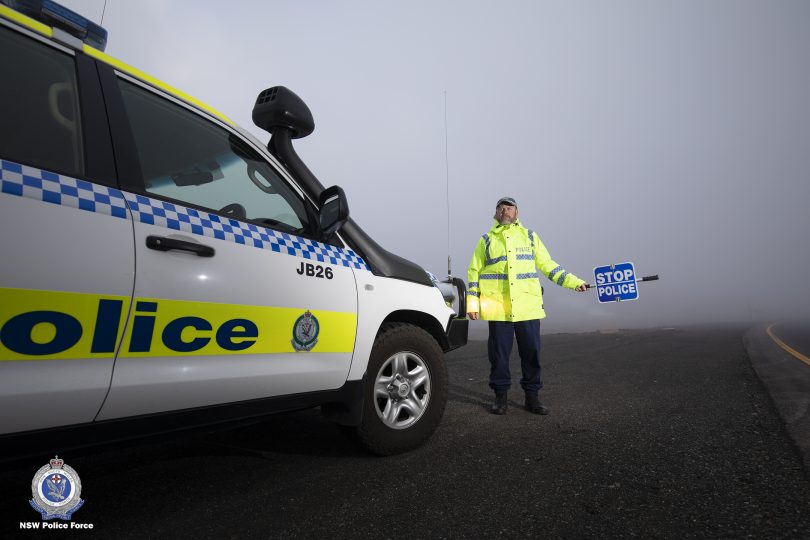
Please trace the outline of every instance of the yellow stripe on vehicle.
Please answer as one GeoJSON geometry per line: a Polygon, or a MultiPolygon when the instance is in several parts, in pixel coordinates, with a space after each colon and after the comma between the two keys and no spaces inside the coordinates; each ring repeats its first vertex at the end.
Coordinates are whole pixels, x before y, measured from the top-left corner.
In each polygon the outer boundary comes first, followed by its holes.
{"type": "Polygon", "coordinates": [[[293,353],[298,351],[302,354],[352,352],[354,344],[357,320],[355,313],[309,309],[308,305],[300,308],[230,304],[147,298],[136,298],[132,304],[129,297],[82,293],[0,288],[0,360],[35,360],[97,358],[111,358],[120,348],[119,357],[184,356],[293,353]]]}
{"type": "Polygon", "coordinates": [[[4,5],[0,4],[0,16],[8,19],[48,37],[53,37],[53,32],[52,28],[46,25],[12,9],[4,5]]]}
{"type": "Polygon", "coordinates": [[[123,333],[125,318],[129,308],[130,297],[34,290],[0,288],[0,360],[87,358],[109,358],[113,356],[123,333]]]}
{"type": "Polygon", "coordinates": [[[85,44],[83,50],[86,54],[110,65],[121,71],[146,82],[161,89],[170,94],[175,96],[216,117],[226,123],[231,125],[235,125],[228,117],[201,101],[177,89],[146,73],[108,55],[90,46],[85,44]]]}
{"type": "MultiPolygon", "coordinates": [[[[234,123],[228,117],[198,99],[151,76],[84,43],[82,51],[86,54],[110,65],[117,69],[157,87],[178,98],[212,115],[233,127],[234,123]]],[[[45,24],[16,11],[0,3],[0,16],[4,17],[47,37],[53,38],[53,29],[45,24]]]]}

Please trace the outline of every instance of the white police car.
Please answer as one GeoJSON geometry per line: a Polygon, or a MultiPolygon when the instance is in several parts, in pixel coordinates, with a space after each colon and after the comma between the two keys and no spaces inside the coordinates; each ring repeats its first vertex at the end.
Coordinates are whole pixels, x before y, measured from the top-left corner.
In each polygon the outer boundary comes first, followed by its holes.
{"type": "Polygon", "coordinates": [[[351,429],[370,450],[384,455],[407,450],[423,442],[436,429],[446,404],[447,378],[442,353],[467,342],[463,283],[456,279],[459,317],[432,277],[416,265],[383,250],[349,218],[345,195],[339,187],[325,189],[296,155],[290,140],[310,134],[315,126],[307,106],[284,86],[261,91],[252,113],[255,123],[273,135],[267,147],[204,104],[102,53],[107,32],[49,0],[2,0],[0,11],[0,258],[0,453],[10,454],[18,443],[57,450],[94,440],[261,416],[273,412],[321,405],[325,414],[351,429]]]}

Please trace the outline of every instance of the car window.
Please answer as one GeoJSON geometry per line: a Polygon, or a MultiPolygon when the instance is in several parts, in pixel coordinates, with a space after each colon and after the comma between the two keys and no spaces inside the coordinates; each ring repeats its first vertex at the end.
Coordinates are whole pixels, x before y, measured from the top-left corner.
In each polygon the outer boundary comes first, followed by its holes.
{"type": "Polygon", "coordinates": [[[0,72],[2,79],[0,86],[0,117],[2,121],[0,132],[0,156],[40,168],[76,176],[83,174],[83,154],[75,64],[73,57],[49,46],[0,26],[0,72]]]}
{"type": "Polygon", "coordinates": [[[265,160],[240,138],[194,113],[168,100],[162,98],[134,84],[121,80],[120,84],[125,105],[137,148],[146,192],[218,212],[237,219],[247,220],[282,231],[300,234],[309,232],[305,203],[265,160]]]}

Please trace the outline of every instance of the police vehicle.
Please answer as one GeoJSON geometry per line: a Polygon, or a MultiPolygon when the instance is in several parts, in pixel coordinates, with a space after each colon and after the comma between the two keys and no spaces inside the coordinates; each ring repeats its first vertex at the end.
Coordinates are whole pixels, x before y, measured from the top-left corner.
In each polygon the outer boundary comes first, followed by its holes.
{"type": "Polygon", "coordinates": [[[284,86],[261,91],[253,109],[253,122],[271,135],[266,146],[207,105],[103,53],[107,31],[50,0],[2,0],[0,7],[0,291],[0,454],[10,454],[20,441],[60,451],[70,444],[216,423],[317,406],[376,454],[394,454],[425,442],[439,423],[446,403],[447,376],[442,353],[467,343],[467,324],[463,281],[439,282],[420,267],[383,249],[350,218],[346,197],[340,187],[325,188],[295,153],[291,140],[309,135],[315,126],[305,103],[284,86]]]}

